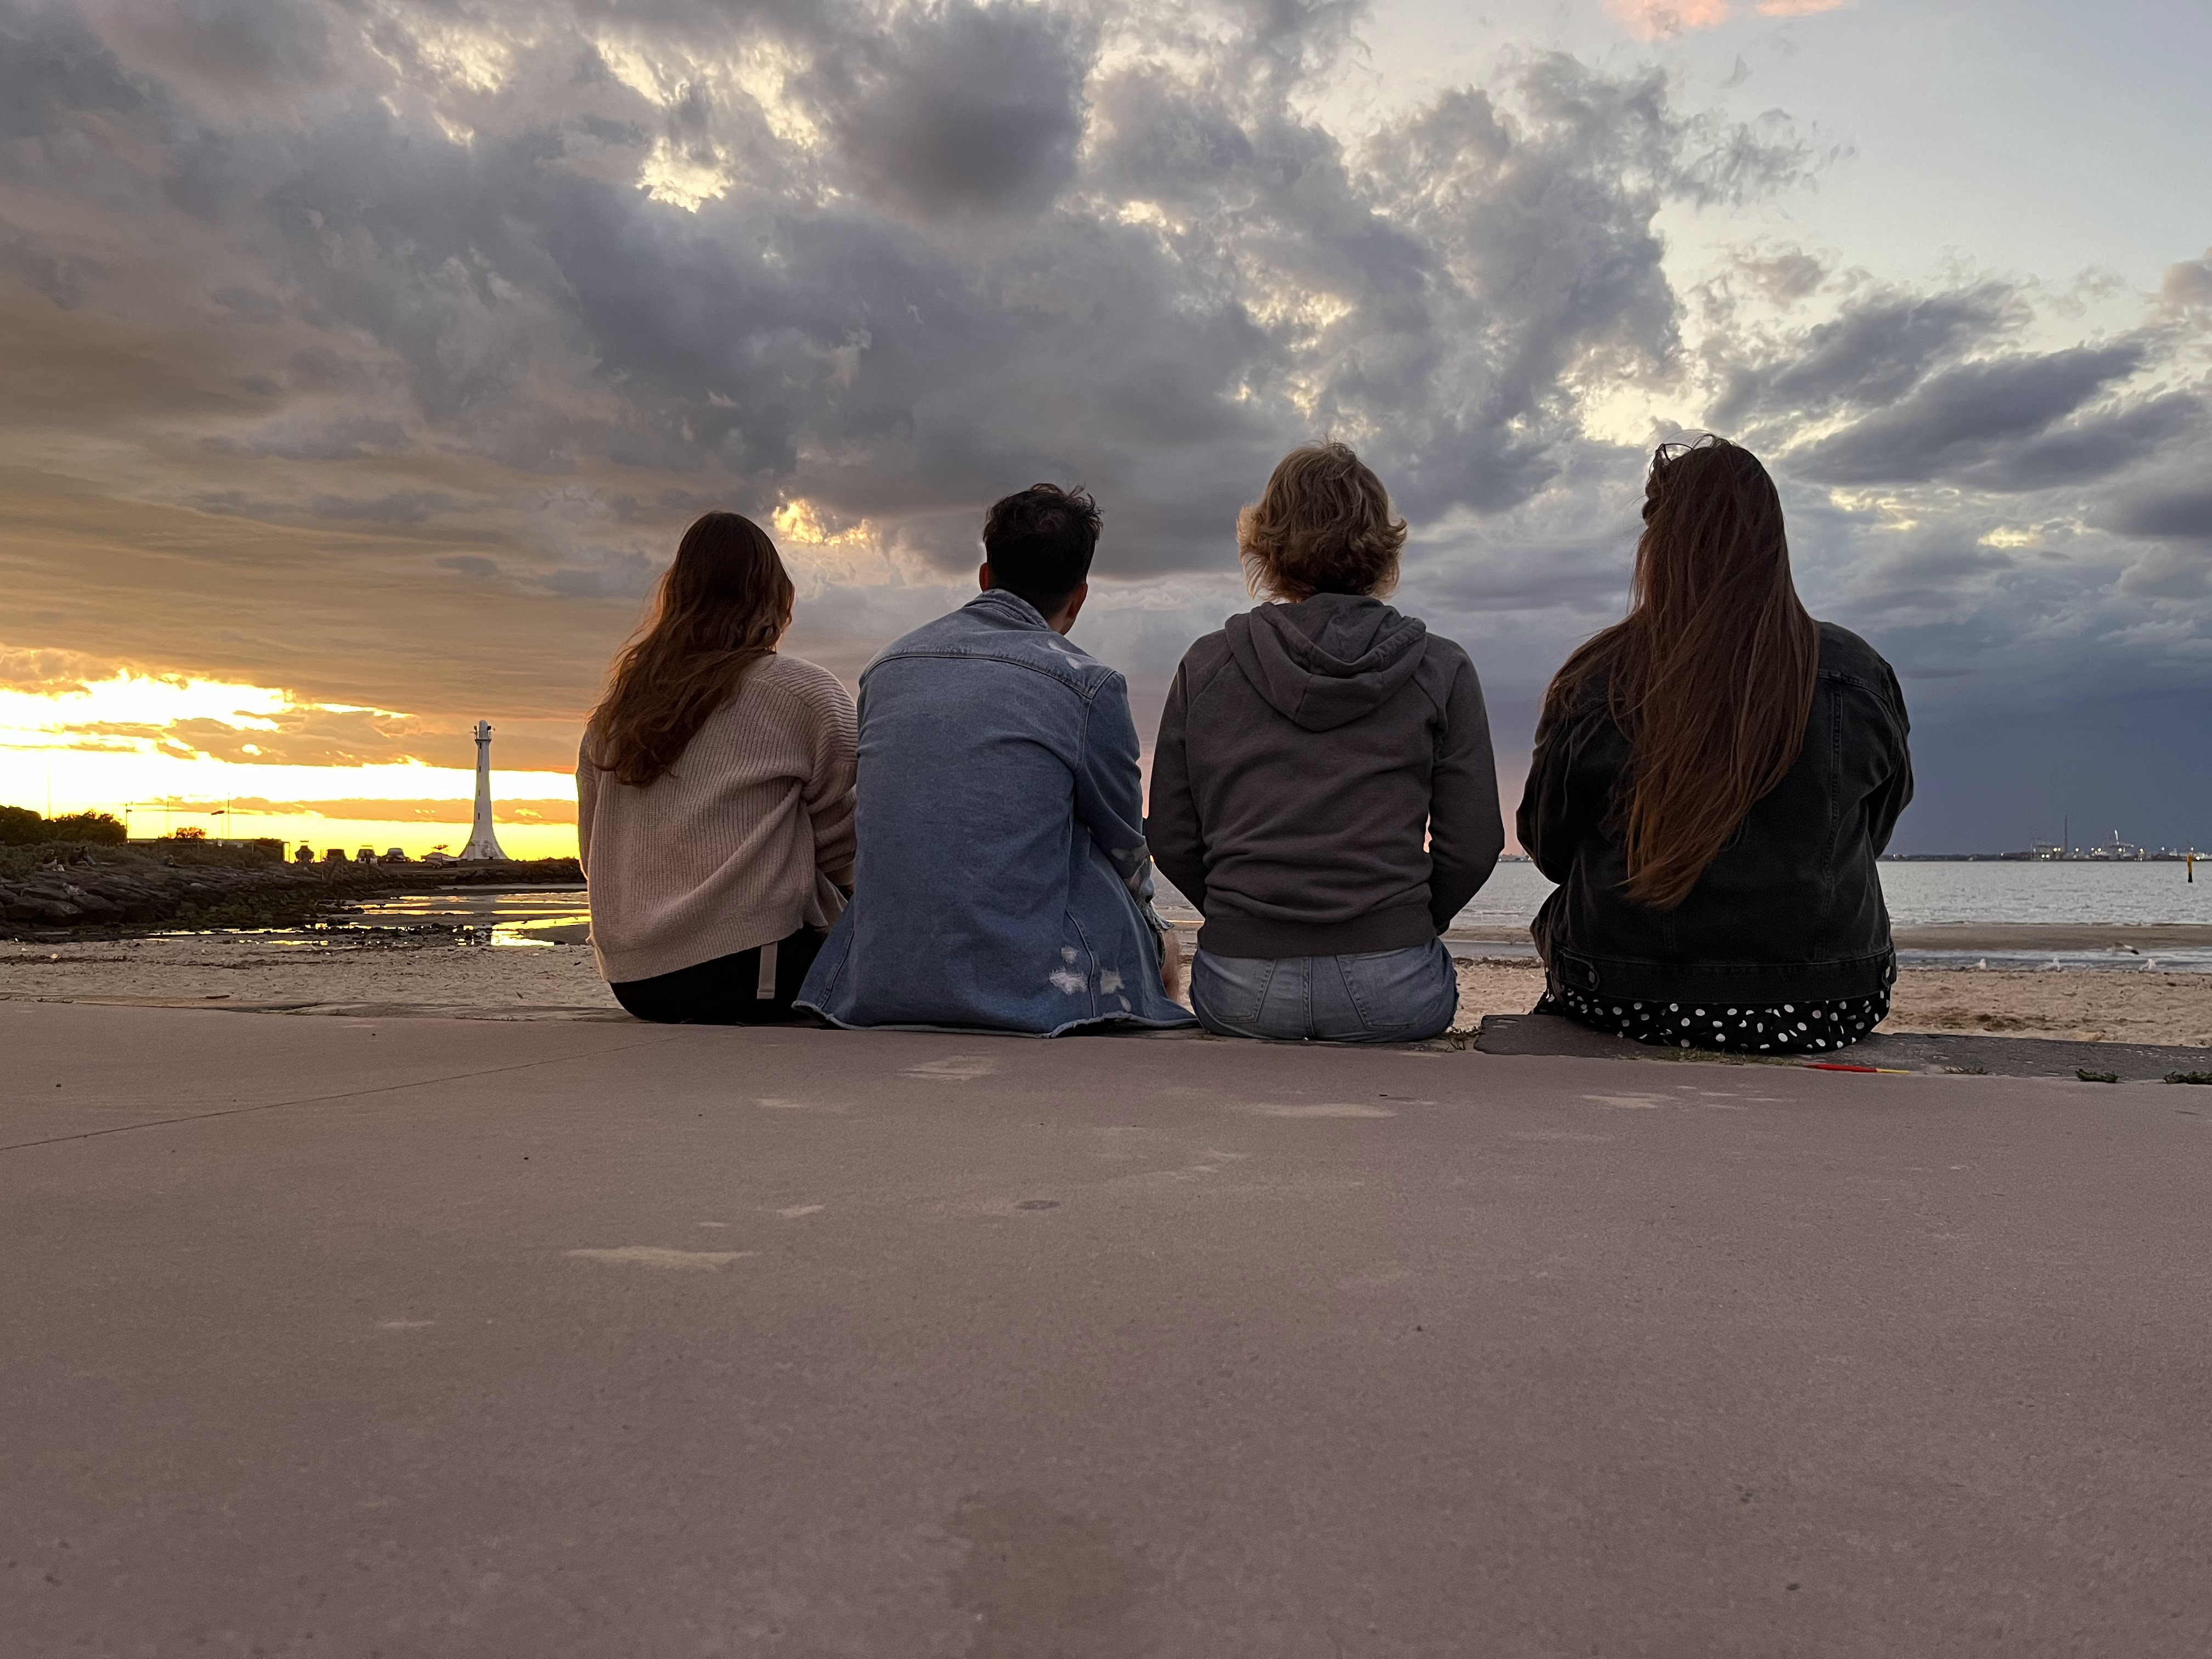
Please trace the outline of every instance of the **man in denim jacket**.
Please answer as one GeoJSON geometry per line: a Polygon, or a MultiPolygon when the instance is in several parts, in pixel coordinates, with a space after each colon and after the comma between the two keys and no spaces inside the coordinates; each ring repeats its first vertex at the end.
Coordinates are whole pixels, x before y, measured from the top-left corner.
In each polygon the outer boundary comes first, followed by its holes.
{"type": "Polygon", "coordinates": [[[987,517],[979,598],[896,641],[860,678],[854,896],[826,941],[796,1000],[844,1027],[980,1028],[1048,1036],[1100,1021],[1165,1026],[1194,1023],[1164,992],[1134,731],[1124,678],[1065,640],[1083,605],[1101,519],[1089,495],[1042,483],[998,502],[987,517]]]}

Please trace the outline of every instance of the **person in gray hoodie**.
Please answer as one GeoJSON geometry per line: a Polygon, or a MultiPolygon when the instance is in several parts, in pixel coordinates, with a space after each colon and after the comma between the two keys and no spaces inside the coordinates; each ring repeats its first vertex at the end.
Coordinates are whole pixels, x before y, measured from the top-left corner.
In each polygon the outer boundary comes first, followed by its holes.
{"type": "Polygon", "coordinates": [[[1486,709],[1477,673],[1463,649],[1388,605],[1407,532],[1380,482],[1346,445],[1328,441],[1293,451],[1238,520],[1239,550],[1251,590],[1266,601],[1192,645],[1179,667],[1164,711],[1153,763],[1146,837],[1157,866],[1205,917],[1190,982],[1194,1012],[1214,1033],[1281,1040],[1404,1042],[1446,1030],[1457,1008],[1456,974],[1439,936],[1492,871],[1504,841],[1486,709]]]}

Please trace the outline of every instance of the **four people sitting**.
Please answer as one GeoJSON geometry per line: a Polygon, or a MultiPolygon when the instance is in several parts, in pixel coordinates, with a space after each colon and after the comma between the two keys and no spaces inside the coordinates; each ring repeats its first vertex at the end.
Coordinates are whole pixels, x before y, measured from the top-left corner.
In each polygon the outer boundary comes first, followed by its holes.
{"type": "MultiPolygon", "coordinates": [[[[1414,1042],[1447,1030],[1457,1009],[1455,969],[1440,937],[1492,872],[1504,842],[1484,696],[1467,653],[1389,605],[1407,532],[1379,479],[1340,443],[1294,451],[1237,522],[1238,550],[1257,606],[1189,647],[1170,687],[1153,755],[1149,819],[1126,680],[1073,643],[1101,526],[1089,495],[1042,483],[999,501],[986,517],[978,598],[893,643],[862,674],[858,713],[827,671],[776,653],[794,593],[769,538],[747,519],[713,513],[688,531],[645,629],[619,658],[580,757],[580,839],[601,968],[626,1009],[648,1020],[749,1024],[810,1012],[842,1027],[1063,1031],[1194,1023],[1178,1001],[1180,951],[1152,906],[1154,861],[1204,917],[1188,989],[1197,1021],[1220,1036],[1338,1042],[1414,1042]]],[[[1912,791],[1906,720],[1895,675],[1863,641],[1808,617],[1795,594],[1778,495],[1750,453],[1711,437],[1661,449],[1650,474],[1629,617],[1574,653],[1547,692],[1517,825],[1522,845],[1557,886],[1534,925],[1549,1012],[1651,1043],[1775,1052],[1828,1052],[1859,1039],[1885,1015],[1895,961],[1875,862],[1912,791]]]]}

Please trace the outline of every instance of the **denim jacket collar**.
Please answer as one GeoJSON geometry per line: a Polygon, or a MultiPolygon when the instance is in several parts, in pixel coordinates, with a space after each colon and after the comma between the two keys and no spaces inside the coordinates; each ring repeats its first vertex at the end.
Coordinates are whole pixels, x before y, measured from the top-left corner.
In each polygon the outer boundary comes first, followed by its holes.
{"type": "Polygon", "coordinates": [[[967,610],[986,610],[1000,614],[1008,624],[1047,632],[1054,631],[1044,617],[1030,602],[1005,589],[994,588],[981,592],[962,608],[967,610]]]}

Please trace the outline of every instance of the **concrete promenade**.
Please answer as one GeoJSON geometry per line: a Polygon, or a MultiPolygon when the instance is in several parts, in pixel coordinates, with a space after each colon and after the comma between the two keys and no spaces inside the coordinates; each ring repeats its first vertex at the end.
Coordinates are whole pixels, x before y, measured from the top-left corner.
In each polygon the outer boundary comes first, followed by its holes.
{"type": "Polygon", "coordinates": [[[2212,1639],[2212,1090],[1432,1052],[1315,1050],[1191,1040],[994,1038],[358,1018],[0,1002],[0,1655],[966,1656],[970,1659],[1498,1655],[2204,1655],[2212,1639]]]}

